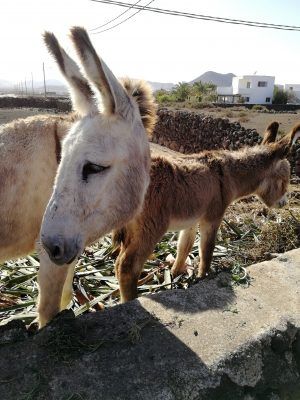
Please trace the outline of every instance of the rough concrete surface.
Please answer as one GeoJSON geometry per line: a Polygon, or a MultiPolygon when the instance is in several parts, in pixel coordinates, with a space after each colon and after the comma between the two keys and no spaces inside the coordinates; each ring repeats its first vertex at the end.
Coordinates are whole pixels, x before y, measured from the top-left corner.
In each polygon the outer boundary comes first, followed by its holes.
{"type": "Polygon", "coordinates": [[[0,400],[32,399],[79,400],[171,400],[234,399],[255,400],[300,399],[300,248],[284,254],[271,261],[259,263],[248,268],[251,278],[251,287],[232,286],[230,273],[221,273],[215,278],[202,281],[187,290],[176,290],[145,297],[98,313],[91,313],[75,319],[71,311],[64,312],[36,335],[30,336],[20,322],[15,322],[0,329],[0,400]]]}

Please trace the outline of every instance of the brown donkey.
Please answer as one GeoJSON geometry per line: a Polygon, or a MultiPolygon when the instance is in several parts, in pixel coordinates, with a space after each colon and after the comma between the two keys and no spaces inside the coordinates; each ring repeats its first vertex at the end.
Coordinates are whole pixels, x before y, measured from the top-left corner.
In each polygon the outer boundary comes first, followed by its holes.
{"type": "Polygon", "coordinates": [[[116,228],[124,225],[141,209],[149,181],[150,157],[149,145],[146,131],[151,131],[156,119],[156,106],[150,89],[144,82],[127,79],[120,83],[103,61],[99,58],[83,28],[72,28],[71,37],[80,57],[88,79],[83,76],[77,65],[60,46],[54,35],[50,33],[45,33],[45,41],[68,83],[71,93],[73,107],[76,113],[66,116],[40,116],[16,121],[0,127],[0,262],[27,254],[33,251],[39,236],[43,215],[55,184],[55,190],[48,206],[43,225],[42,239],[48,253],[38,246],[40,260],[39,281],[39,321],[41,327],[60,310],[66,307],[72,298],[72,289],[70,282],[77,257],[85,245],[116,228]],[[90,83],[94,85],[103,102],[103,109],[99,111],[90,83]],[[71,217],[66,214],[71,207],[71,217]],[[55,179],[59,163],[58,175],[55,179]]]}
{"type": "Polygon", "coordinates": [[[300,134],[300,125],[296,126],[290,133],[279,141],[275,142],[278,126],[278,122],[274,122],[267,128],[262,145],[231,152],[225,150],[215,151],[208,151],[191,155],[183,155],[173,152],[162,152],[151,146],[152,162],[150,176],[150,183],[146,196],[142,212],[120,230],[114,232],[114,241],[120,245],[120,252],[116,261],[116,272],[120,285],[122,302],[136,298],[137,292],[137,284],[144,262],[151,253],[155,245],[167,230],[180,230],[176,259],[172,269],[173,277],[185,271],[185,260],[193,245],[198,225],[200,230],[201,242],[199,246],[200,260],[198,276],[203,278],[210,268],[215,242],[216,235],[226,209],[233,201],[255,193],[269,207],[281,207],[287,203],[286,195],[290,176],[290,167],[286,157],[292,144],[300,134]]]}

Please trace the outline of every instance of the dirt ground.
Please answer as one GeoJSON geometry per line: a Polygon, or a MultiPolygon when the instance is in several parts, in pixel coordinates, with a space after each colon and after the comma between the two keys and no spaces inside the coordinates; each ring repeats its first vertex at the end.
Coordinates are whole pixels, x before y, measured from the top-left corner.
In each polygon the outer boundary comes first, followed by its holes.
{"type": "Polygon", "coordinates": [[[220,118],[226,118],[230,120],[230,122],[238,122],[247,129],[256,129],[258,133],[263,134],[268,124],[274,121],[278,121],[280,125],[279,130],[283,133],[288,132],[295,124],[300,122],[300,111],[273,113],[274,112],[261,112],[250,110],[240,107],[234,107],[226,109],[218,107],[213,109],[208,108],[200,111],[208,115],[220,118]]]}
{"type": "Polygon", "coordinates": [[[0,108],[0,125],[3,124],[10,122],[15,119],[21,118],[25,118],[31,116],[41,114],[52,114],[55,112],[52,110],[43,109],[29,108],[12,108],[14,109],[6,108],[0,108]]]}

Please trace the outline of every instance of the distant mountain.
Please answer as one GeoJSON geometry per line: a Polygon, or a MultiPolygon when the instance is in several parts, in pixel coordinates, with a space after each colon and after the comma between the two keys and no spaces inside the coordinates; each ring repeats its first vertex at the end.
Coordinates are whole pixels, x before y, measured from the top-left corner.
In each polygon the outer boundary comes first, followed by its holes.
{"type": "Polygon", "coordinates": [[[154,82],[148,81],[148,82],[151,86],[153,91],[156,91],[162,89],[166,90],[170,90],[176,85],[173,83],[168,83],[154,82]]]}
{"type": "Polygon", "coordinates": [[[216,85],[217,86],[231,86],[232,84],[232,78],[236,76],[232,73],[223,74],[212,71],[207,71],[200,76],[188,83],[192,83],[200,81],[204,83],[212,83],[216,85]]]}
{"type": "MultiPolygon", "coordinates": [[[[208,71],[203,74],[197,78],[188,83],[192,84],[197,81],[201,81],[204,83],[212,83],[218,86],[231,86],[232,82],[232,79],[235,75],[231,73],[223,74],[211,71],[208,71]]],[[[55,92],[58,94],[63,94],[68,92],[67,87],[65,83],[59,80],[53,79],[47,79],[46,82],[47,91],[55,92]]],[[[148,81],[154,91],[161,90],[159,89],[169,90],[173,89],[176,84],[168,82],[156,82],[148,81]]],[[[6,90],[14,87],[16,83],[3,80],[0,80],[0,89],[6,90]]],[[[34,81],[34,89],[38,94],[39,92],[43,93],[44,89],[43,81],[34,81]]],[[[31,91],[31,80],[27,80],[27,85],[28,93],[32,92],[31,91]]]]}
{"type": "MultiPolygon", "coordinates": [[[[58,94],[68,93],[68,89],[65,83],[59,80],[53,79],[46,79],[46,83],[47,91],[55,92],[58,94]]],[[[170,83],[154,82],[148,81],[154,91],[162,89],[167,90],[171,90],[175,85],[174,83],[170,83]]],[[[16,83],[12,81],[0,80],[0,90],[9,90],[13,89],[16,85],[16,83]]],[[[38,92],[44,93],[44,82],[39,80],[34,80],[34,88],[35,92],[40,93],[38,92]]],[[[28,93],[31,93],[31,80],[27,80],[27,85],[28,93]]],[[[23,83],[24,86],[24,82],[23,83]]]]}

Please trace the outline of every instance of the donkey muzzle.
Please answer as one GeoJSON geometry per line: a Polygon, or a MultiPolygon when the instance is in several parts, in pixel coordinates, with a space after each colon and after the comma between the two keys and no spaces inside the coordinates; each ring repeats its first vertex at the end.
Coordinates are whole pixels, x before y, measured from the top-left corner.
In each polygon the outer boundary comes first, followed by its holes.
{"type": "Polygon", "coordinates": [[[77,245],[76,240],[65,240],[61,237],[57,237],[43,236],[42,234],[41,241],[44,248],[48,254],[51,261],[58,265],[63,265],[72,263],[78,255],[79,249],[77,245]]]}

